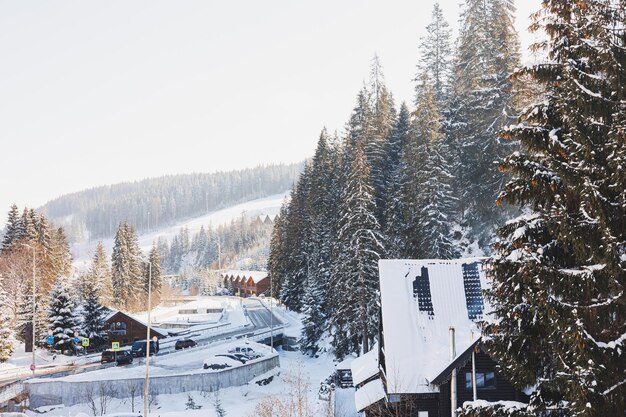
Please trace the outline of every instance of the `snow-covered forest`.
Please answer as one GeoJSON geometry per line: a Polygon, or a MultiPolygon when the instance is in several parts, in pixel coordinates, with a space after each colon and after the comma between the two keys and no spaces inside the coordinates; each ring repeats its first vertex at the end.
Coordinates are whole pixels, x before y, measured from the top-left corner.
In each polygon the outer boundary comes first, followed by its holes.
{"type": "Polygon", "coordinates": [[[62,196],[47,203],[41,208],[41,212],[59,224],[65,226],[71,243],[114,236],[118,223],[125,221],[132,223],[139,233],[154,230],[179,220],[192,217],[242,202],[283,192],[290,188],[302,169],[302,163],[261,166],[255,168],[207,174],[195,174],[173,175],[133,182],[104,186],[62,196]]]}
{"type": "MultiPolygon", "coordinates": [[[[547,0],[533,18],[532,30],[543,34],[533,48],[541,57],[536,64],[521,67],[517,35],[512,25],[513,2],[504,0],[465,0],[457,39],[452,39],[438,4],[433,8],[432,21],[421,44],[413,103],[395,103],[385,84],[380,58],[373,59],[369,78],[360,92],[344,133],[321,132],[315,156],[307,165],[274,227],[268,270],[275,281],[275,294],[291,308],[304,313],[303,348],[312,355],[329,339],[338,357],[369,351],[378,334],[378,260],[384,258],[447,259],[465,255],[489,255],[493,287],[488,295],[497,311],[483,324],[489,351],[519,388],[533,387],[529,405],[515,410],[516,415],[535,415],[550,411],[550,415],[621,415],[626,407],[626,181],[624,164],[626,160],[626,2],[613,0],[579,2],[547,0]]],[[[489,416],[512,411],[503,406],[490,406],[469,408],[468,414],[489,416]]]]}

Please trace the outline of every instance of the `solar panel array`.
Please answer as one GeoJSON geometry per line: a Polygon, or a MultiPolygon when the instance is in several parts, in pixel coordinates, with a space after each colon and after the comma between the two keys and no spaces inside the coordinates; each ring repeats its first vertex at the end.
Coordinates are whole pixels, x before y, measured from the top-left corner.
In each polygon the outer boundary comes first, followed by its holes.
{"type": "Polygon", "coordinates": [[[468,316],[469,319],[474,320],[483,315],[482,314],[484,309],[484,304],[478,266],[478,262],[467,264],[462,264],[463,277],[468,316]]]}
{"type": "Polygon", "coordinates": [[[434,316],[429,277],[428,268],[423,266],[421,269],[421,274],[416,276],[415,280],[413,282],[413,296],[418,298],[418,310],[426,313],[430,316],[434,316]]]}

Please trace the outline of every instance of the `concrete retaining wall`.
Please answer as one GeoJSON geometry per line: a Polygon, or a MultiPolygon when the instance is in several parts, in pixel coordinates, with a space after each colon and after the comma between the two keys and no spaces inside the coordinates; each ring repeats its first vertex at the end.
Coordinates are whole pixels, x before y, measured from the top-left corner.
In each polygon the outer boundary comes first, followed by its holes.
{"type": "MultiPolygon", "coordinates": [[[[135,396],[143,397],[144,378],[131,378],[126,379],[87,381],[78,382],[50,379],[44,381],[24,383],[28,391],[30,408],[32,409],[44,406],[60,404],[67,406],[88,402],[87,398],[91,396],[98,397],[105,395],[116,398],[127,398],[131,396],[131,391],[135,389],[135,396]]],[[[275,356],[260,359],[252,363],[247,363],[235,368],[188,375],[179,375],[155,377],[150,378],[149,390],[153,395],[178,393],[190,391],[198,391],[211,392],[222,388],[245,385],[255,377],[265,373],[279,366],[279,356],[275,356]]]]}

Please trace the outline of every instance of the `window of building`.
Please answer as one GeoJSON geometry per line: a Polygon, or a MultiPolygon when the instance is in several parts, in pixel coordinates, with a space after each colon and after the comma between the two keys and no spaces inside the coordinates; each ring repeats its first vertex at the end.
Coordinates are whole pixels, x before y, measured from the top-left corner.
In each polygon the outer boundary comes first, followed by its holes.
{"type": "MultiPolygon", "coordinates": [[[[478,372],[476,374],[476,385],[477,389],[482,389],[495,388],[495,376],[494,372],[488,372],[484,373],[478,372]]],[[[466,376],[466,390],[472,390],[472,373],[467,371],[466,376]]]]}
{"type": "Polygon", "coordinates": [[[127,326],[126,323],[122,322],[112,322],[109,329],[110,333],[111,333],[118,335],[126,335],[127,326]]]}

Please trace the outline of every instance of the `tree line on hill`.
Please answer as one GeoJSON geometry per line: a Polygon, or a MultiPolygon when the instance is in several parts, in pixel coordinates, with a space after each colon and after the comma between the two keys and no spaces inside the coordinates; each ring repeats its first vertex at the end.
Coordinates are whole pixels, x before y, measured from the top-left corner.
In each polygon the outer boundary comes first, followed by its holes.
{"type": "Polygon", "coordinates": [[[134,182],[98,187],[60,197],[47,203],[41,210],[45,215],[64,225],[71,242],[79,242],[86,239],[93,240],[113,236],[119,223],[126,221],[133,225],[139,233],[154,230],[179,220],[195,216],[243,202],[283,192],[291,188],[302,168],[302,163],[261,166],[255,168],[207,174],[191,174],[167,176],[134,182]]]}
{"type": "Polygon", "coordinates": [[[244,214],[228,223],[215,227],[210,225],[204,226],[196,233],[192,235],[186,227],[181,228],[178,234],[171,239],[171,244],[166,237],[157,237],[156,246],[160,255],[163,270],[169,274],[175,274],[212,269],[234,268],[245,269],[265,269],[269,252],[269,241],[273,225],[273,221],[269,216],[249,218],[244,214]]]}

